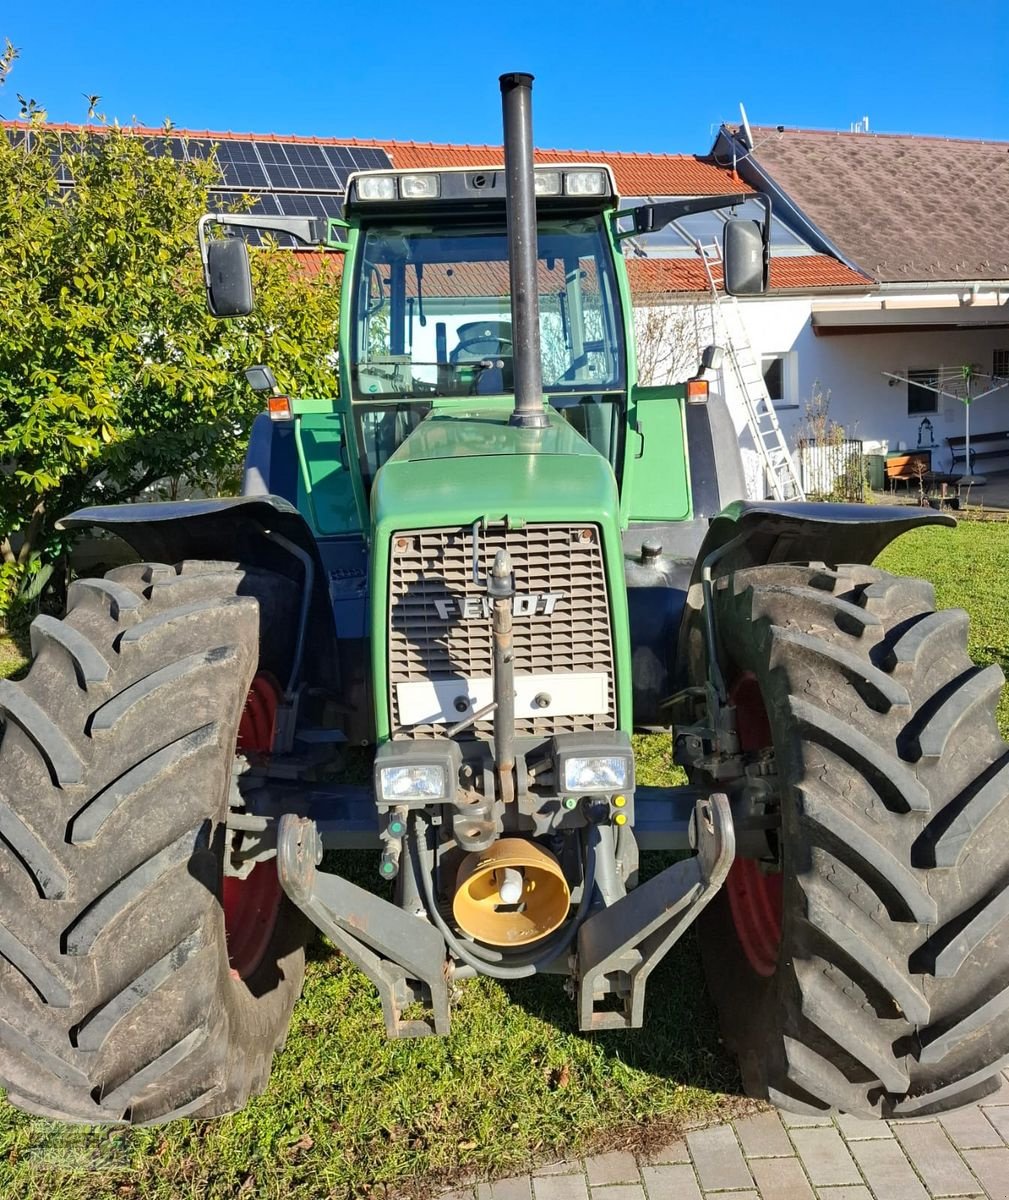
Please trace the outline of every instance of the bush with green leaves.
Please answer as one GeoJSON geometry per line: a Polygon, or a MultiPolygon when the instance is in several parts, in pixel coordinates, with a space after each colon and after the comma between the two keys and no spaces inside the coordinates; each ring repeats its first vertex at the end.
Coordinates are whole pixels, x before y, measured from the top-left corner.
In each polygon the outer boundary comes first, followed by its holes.
{"type": "Polygon", "coordinates": [[[62,548],[55,520],[81,504],[127,502],[160,481],[183,479],[209,490],[237,477],[249,428],[262,404],[242,379],[242,367],[261,361],[270,364],[282,388],[292,394],[334,396],[339,294],[330,258],[315,276],[300,271],[288,250],[252,252],[257,308],[252,317],[218,322],[207,314],[195,229],[219,172],[213,160],[178,162],[159,139],[101,122],[70,136],[49,129],[39,111],[25,125],[31,137],[0,136],[0,614],[38,583],[62,548]],[[60,177],[75,180],[69,190],[60,177]]]}

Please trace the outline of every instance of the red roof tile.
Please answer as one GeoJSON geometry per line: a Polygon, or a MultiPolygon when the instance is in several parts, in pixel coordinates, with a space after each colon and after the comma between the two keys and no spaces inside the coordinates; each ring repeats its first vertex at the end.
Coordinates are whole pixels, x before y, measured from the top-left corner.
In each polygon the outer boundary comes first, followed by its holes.
{"type": "MultiPolygon", "coordinates": [[[[612,167],[619,193],[626,196],[650,196],[727,194],[753,191],[726,168],[715,165],[711,160],[694,155],[613,152],[601,150],[562,150],[542,149],[535,152],[536,161],[546,164],[573,162],[600,162],[612,167]]],[[[380,146],[388,152],[396,167],[457,167],[490,166],[503,162],[503,149],[495,145],[463,145],[405,142],[380,142],[380,146]]]]}
{"type": "MultiPolygon", "coordinates": [[[[771,258],[770,291],[802,291],[821,288],[856,287],[864,288],[871,285],[870,280],[827,255],[812,254],[771,258]]],[[[634,294],[651,296],[674,292],[708,292],[709,286],[703,265],[698,258],[631,259],[627,261],[628,275],[634,294]]],[[[713,273],[717,286],[722,284],[721,266],[713,266],[713,273]]]]}
{"type": "MultiPolygon", "coordinates": [[[[626,196],[650,196],[728,194],[753,190],[728,169],[717,165],[710,159],[693,155],[545,149],[536,151],[536,160],[543,163],[598,162],[609,165],[613,169],[619,193],[626,196]]],[[[242,140],[362,147],[384,150],[397,168],[492,166],[503,162],[503,149],[495,145],[464,145],[334,137],[310,137],[293,135],[257,134],[172,128],[169,132],[172,137],[206,139],[215,141],[242,140]]],[[[49,123],[45,128],[58,132],[101,131],[102,126],[49,123]]],[[[154,138],[167,134],[163,127],[128,126],[124,128],[141,136],[154,138]]],[[[2,121],[4,127],[24,128],[24,122],[2,121]]]]}
{"type": "MultiPolygon", "coordinates": [[[[871,281],[825,254],[773,258],[771,266],[771,291],[802,291],[821,288],[866,288],[871,281]]],[[[637,296],[656,296],[672,293],[708,292],[707,278],[702,263],[696,258],[639,259],[630,257],[627,262],[628,275],[633,293],[637,296]]],[[[472,294],[495,294],[499,285],[502,292],[506,289],[504,279],[498,279],[489,263],[486,278],[473,278],[473,286],[482,285],[482,290],[467,289],[472,294]]],[[[319,273],[322,254],[315,251],[294,251],[300,268],[312,276],[319,273]]],[[[437,277],[429,273],[425,277],[425,290],[433,295],[437,277]]],[[[720,267],[714,267],[715,282],[721,284],[720,267]]],[[[342,256],[334,257],[334,268],[342,266],[342,256]]]]}
{"type": "MultiPolygon", "coordinates": [[[[711,158],[690,155],[547,149],[536,151],[536,160],[541,163],[600,162],[612,167],[619,192],[627,197],[720,194],[753,191],[726,167],[717,165],[711,158]]],[[[385,150],[397,168],[425,168],[490,166],[503,161],[503,151],[498,145],[463,145],[334,137],[236,133],[229,131],[171,129],[171,136],[219,140],[244,140],[354,146],[385,150]]],[[[870,280],[827,255],[810,255],[774,258],[772,262],[771,286],[774,291],[865,286],[870,280]]],[[[701,261],[691,258],[629,259],[627,266],[632,288],[636,295],[656,295],[673,292],[704,292],[708,287],[701,261]]],[[[317,275],[321,256],[314,252],[297,252],[301,269],[317,275]]],[[[102,127],[53,123],[46,127],[59,132],[78,132],[83,128],[98,130],[102,127]]],[[[137,135],[152,137],[166,134],[163,128],[130,126],[137,135]]],[[[24,122],[2,121],[2,126],[24,128],[24,122]]]]}

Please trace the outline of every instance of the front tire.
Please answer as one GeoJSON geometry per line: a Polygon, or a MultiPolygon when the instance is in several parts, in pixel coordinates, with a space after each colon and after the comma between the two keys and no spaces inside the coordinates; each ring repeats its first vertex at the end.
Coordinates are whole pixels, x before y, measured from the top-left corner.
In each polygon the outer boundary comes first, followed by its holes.
{"type": "Polygon", "coordinates": [[[0,752],[0,1079],[11,1103],[39,1115],[86,1123],[157,1123],[180,1117],[209,1117],[235,1110],[267,1085],[274,1049],[282,1042],[303,979],[305,924],[284,898],[266,917],[269,930],[239,971],[230,957],[223,902],[226,829],[236,752],[247,698],[266,661],[285,657],[285,616],[297,611],[295,586],[284,577],[225,563],[185,563],[177,567],[142,565],[119,568],[104,579],[73,584],[66,619],[38,618],[32,630],[34,662],[24,685],[0,683],[0,706],[6,721],[0,752]]]}
{"type": "Polygon", "coordinates": [[[724,890],[699,918],[706,972],[726,1041],[739,1057],[746,1089],[787,1109],[816,1113],[832,1109],[868,1116],[926,1115],[959,1106],[995,1091],[1009,1056],[1009,964],[1005,952],[1009,913],[1009,752],[994,718],[1004,677],[997,667],[978,668],[966,654],[967,614],[959,610],[936,612],[931,584],[861,567],[779,566],[743,570],[716,582],[713,598],[722,665],[736,700],[747,759],[766,762],[772,748],[780,825],[763,862],[738,860],[724,890]]]}

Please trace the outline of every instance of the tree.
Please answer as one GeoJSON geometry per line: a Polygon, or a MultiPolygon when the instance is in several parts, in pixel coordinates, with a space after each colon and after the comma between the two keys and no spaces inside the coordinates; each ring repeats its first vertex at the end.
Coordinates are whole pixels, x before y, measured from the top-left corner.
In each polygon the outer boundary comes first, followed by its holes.
{"type": "Polygon", "coordinates": [[[712,338],[709,331],[710,321],[699,305],[688,303],[670,306],[667,299],[660,303],[648,299],[634,308],[638,379],[644,385],[663,385],[681,382],[694,374],[698,369],[702,349],[712,338]]]}
{"type": "Polygon", "coordinates": [[[236,473],[252,419],[262,406],[241,378],[242,367],[265,360],[289,394],[335,395],[338,298],[332,258],[324,258],[320,275],[308,278],[289,251],[263,250],[252,253],[258,305],[253,317],[219,322],[207,314],[194,231],[218,172],[214,161],[181,163],[157,140],[105,123],[70,136],[53,132],[38,114],[26,124],[27,135],[0,138],[0,613],[53,550],[55,520],[85,502],[125,502],[162,478],[217,479],[236,473]]]}

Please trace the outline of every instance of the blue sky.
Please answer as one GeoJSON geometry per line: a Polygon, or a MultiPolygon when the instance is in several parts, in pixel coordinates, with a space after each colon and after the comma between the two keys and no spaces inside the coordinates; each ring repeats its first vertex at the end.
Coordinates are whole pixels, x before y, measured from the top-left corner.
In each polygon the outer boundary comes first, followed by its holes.
{"type": "Polygon", "coordinates": [[[21,49],[21,57],[0,100],[0,114],[15,116],[17,91],[36,98],[55,120],[83,120],[86,94],[98,93],[107,116],[158,125],[168,116],[179,127],[464,142],[495,141],[499,136],[498,73],[527,70],[536,74],[535,139],[540,146],[704,153],[720,120],[736,121],[742,99],[752,122],[843,129],[866,114],[873,130],[1009,139],[1009,0],[880,0],[842,5],[755,2],[602,4],[592,0],[494,0],[490,3],[380,0],[359,4],[284,5],[253,0],[231,6],[176,2],[80,4],[80,0],[44,0],[37,5],[0,6],[0,33],[21,49]]]}

